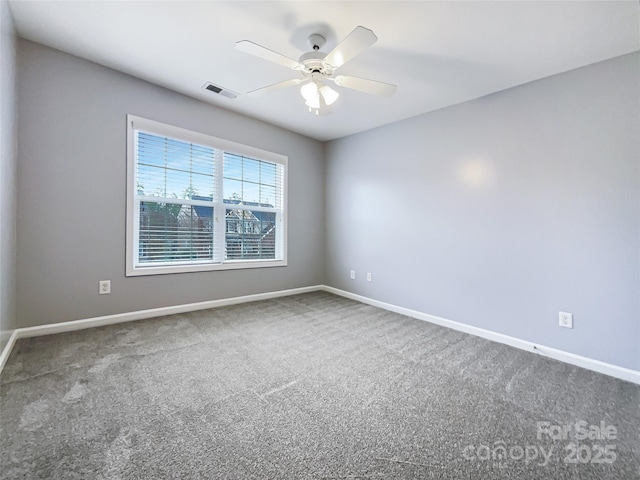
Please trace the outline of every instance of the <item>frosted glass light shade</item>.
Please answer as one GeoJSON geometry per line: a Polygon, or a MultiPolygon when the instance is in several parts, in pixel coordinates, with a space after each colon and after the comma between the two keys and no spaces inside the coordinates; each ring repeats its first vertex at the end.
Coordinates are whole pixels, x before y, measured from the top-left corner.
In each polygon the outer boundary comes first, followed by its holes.
{"type": "Polygon", "coordinates": [[[339,93],[328,86],[324,84],[319,90],[319,91],[323,98],[326,104],[327,105],[331,105],[336,101],[339,96],[339,93]]]}
{"type": "Polygon", "coordinates": [[[318,115],[327,115],[332,111],[328,107],[336,101],[339,96],[339,93],[328,86],[317,80],[312,80],[301,85],[300,92],[305,100],[305,105],[309,107],[309,111],[318,115]]]}
{"type": "Polygon", "coordinates": [[[309,101],[313,99],[318,97],[318,87],[317,82],[311,81],[302,85],[300,89],[301,94],[305,100],[309,101]]]}
{"type": "Polygon", "coordinates": [[[313,109],[319,109],[320,107],[320,97],[321,96],[317,95],[315,97],[310,99],[305,102],[306,103],[304,104],[313,109]]]}

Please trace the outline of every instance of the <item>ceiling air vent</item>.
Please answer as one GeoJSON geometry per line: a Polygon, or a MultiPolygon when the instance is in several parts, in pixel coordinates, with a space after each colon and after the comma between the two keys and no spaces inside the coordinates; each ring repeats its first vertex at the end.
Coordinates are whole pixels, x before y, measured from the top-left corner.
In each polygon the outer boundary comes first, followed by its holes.
{"type": "Polygon", "coordinates": [[[207,82],[203,87],[203,88],[212,92],[226,97],[232,99],[237,97],[237,94],[234,92],[224,88],[216,85],[210,82],[207,82]]]}

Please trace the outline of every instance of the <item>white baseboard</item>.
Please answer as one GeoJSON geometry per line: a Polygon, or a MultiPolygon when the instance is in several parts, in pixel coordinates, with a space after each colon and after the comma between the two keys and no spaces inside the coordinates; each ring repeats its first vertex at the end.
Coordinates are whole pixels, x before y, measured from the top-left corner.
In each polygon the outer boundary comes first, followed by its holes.
{"type": "Polygon", "coordinates": [[[181,313],[269,299],[321,290],[390,311],[442,326],[535,353],[640,385],[640,371],[629,369],[531,342],[477,327],[472,326],[373,299],[325,285],[312,286],[222,299],[188,304],[144,310],[25,328],[21,328],[14,330],[0,356],[0,373],[1,373],[17,339],[65,332],[150,318],[181,313]]]}
{"type": "Polygon", "coordinates": [[[321,290],[325,287],[321,285],[312,286],[229,298],[209,301],[143,310],[65,322],[22,328],[14,330],[7,344],[0,355],[0,373],[1,373],[17,339],[60,333],[151,318],[219,307],[270,299],[321,290]]]}
{"type": "Polygon", "coordinates": [[[12,330],[10,334],[7,342],[5,346],[0,354],[0,373],[1,373],[13,348],[17,338],[16,330],[12,330]]]}
{"type": "Polygon", "coordinates": [[[535,353],[570,364],[637,384],[640,384],[640,371],[629,369],[557,349],[533,343],[528,341],[450,320],[376,300],[332,287],[324,286],[322,290],[380,308],[473,335],[535,353]]]}

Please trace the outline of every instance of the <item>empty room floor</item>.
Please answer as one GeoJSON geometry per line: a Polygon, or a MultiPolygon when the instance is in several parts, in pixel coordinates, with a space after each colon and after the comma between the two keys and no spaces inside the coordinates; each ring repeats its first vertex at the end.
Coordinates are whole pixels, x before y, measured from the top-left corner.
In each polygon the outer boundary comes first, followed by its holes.
{"type": "Polygon", "coordinates": [[[84,478],[114,479],[209,478],[232,479],[545,479],[631,479],[640,477],[640,386],[324,292],[305,294],[40,337],[18,340],[1,377],[1,478],[84,478]]]}

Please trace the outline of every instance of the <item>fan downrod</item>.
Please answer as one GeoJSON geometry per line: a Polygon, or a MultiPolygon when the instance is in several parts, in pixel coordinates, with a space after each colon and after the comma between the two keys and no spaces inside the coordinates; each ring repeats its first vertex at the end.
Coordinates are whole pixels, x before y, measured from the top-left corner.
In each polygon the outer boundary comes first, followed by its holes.
{"type": "Polygon", "coordinates": [[[314,51],[317,51],[325,44],[326,40],[322,35],[318,34],[311,34],[309,37],[308,41],[310,45],[314,51]]]}

